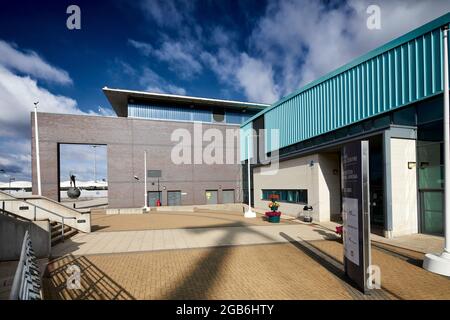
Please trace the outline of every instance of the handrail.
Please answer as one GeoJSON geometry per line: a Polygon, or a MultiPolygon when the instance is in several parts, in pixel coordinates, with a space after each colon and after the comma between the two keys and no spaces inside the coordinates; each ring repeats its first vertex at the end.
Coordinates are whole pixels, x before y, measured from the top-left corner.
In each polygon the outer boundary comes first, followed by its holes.
{"type": "Polygon", "coordinates": [[[10,300],[41,300],[41,284],[39,268],[36,262],[36,258],[32,246],[31,238],[27,229],[23,240],[19,262],[16,270],[10,295],[10,300]]]}
{"type": "MultiPolygon", "coordinates": [[[[64,223],[65,219],[78,219],[75,217],[66,217],[42,207],[27,201],[23,199],[13,198],[15,199],[1,199],[2,203],[3,201],[3,206],[2,206],[4,209],[4,203],[5,201],[14,202],[14,201],[18,202],[25,203],[34,207],[34,219],[32,220],[36,221],[36,208],[57,216],[62,219],[61,220],[61,241],[64,242],[64,231],[65,225],[64,223]]],[[[2,211],[7,211],[3,209],[2,209],[2,211]]]]}
{"type": "MultiPolygon", "coordinates": [[[[22,202],[30,205],[34,207],[42,210],[57,216],[61,218],[70,219],[76,219],[76,217],[66,217],[64,216],[49,210],[40,206],[27,201],[27,200],[16,198],[12,199],[1,199],[1,201],[5,201],[14,202],[14,201],[18,202],[22,202]]],[[[71,208],[66,208],[69,209],[71,208]]],[[[82,214],[84,213],[79,213],[82,214]]]]}
{"type": "Polygon", "coordinates": [[[26,221],[27,222],[31,222],[32,220],[21,216],[4,209],[4,207],[2,207],[1,209],[0,207],[0,212],[1,212],[5,215],[13,216],[14,218],[26,221]]]}

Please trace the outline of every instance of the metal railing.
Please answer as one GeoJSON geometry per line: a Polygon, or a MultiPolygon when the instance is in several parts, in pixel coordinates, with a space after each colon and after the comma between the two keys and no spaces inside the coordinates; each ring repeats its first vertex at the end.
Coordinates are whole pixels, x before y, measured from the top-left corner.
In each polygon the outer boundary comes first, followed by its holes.
{"type": "Polygon", "coordinates": [[[41,281],[39,268],[37,264],[36,257],[32,247],[31,238],[27,229],[24,236],[19,263],[16,270],[10,295],[10,300],[41,300],[41,281]]]}
{"type": "MultiPolygon", "coordinates": [[[[5,202],[17,202],[24,203],[33,207],[34,209],[34,216],[33,221],[36,221],[37,213],[37,209],[39,209],[58,217],[61,219],[61,239],[63,243],[64,241],[64,235],[65,219],[78,219],[75,217],[66,217],[42,207],[22,199],[2,199],[2,209],[0,209],[4,212],[8,212],[5,208],[5,202]]],[[[57,220],[52,220],[55,221],[57,220]]]]}

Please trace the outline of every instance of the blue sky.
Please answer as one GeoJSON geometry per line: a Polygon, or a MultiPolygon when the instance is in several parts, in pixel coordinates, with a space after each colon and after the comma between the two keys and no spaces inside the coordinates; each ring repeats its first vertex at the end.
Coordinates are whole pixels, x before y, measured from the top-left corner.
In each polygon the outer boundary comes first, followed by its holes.
{"type": "MultiPolygon", "coordinates": [[[[104,86],[119,88],[271,103],[294,90],[382,44],[449,11],[450,1],[444,0],[384,0],[376,1],[381,11],[381,30],[369,30],[366,26],[368,6],[375,2],[367,0],[328,1],[312,0],[245,0],[239,1],[211,0],[71,1],[17,1],[2,2],[0,13],[0,167],[19,180],[30,180],[30,114],[35,100],[39,100],[41,110],[50,112],[107,115],[114,115],[100,88],[104,86]],[[81,30],[68,30],[66,9],[73,3],[81,8],[81,30]]],[[[78,153],[79,161],[91,167],[91,160],[78,153]]],[[[9,176],[0,174],[0,181],[8,180],[9,176]]]]}

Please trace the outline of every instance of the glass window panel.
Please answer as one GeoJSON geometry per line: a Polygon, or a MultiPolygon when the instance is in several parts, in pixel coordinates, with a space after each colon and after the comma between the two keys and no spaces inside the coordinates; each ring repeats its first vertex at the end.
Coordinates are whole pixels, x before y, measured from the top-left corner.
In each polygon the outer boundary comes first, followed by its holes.
{"type": "Polygon", "coordinates": [[[424,233],[433,234],[443,234],[444,230],[443,229],[444,216],[443,215],[443,192],[423,192],[422,199],[423,212],[422,215],[423,222],[422,223],[424,233]]]}
{"type": "Polygon", "coordinates": [[[232,124],[239,124],[243,123],[243,118],[242,114],[233,112],[226,112],[226,122],[232,124]]]}
{"type": "Polygon", "coordinates": [[[270,190],[264,189],[266,190],[262,190],[261,197],[262,195],[262,200],[270,200],[271,195],[278,195],[279,197],[278,202],[283,202],[305,204],[307,203],[307,190],[302,189],[300,190],[270,190]]]}

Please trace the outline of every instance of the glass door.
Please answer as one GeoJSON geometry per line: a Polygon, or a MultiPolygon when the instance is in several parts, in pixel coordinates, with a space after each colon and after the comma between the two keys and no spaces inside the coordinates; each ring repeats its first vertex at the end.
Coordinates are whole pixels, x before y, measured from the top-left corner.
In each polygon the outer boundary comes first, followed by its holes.
{"type": "Polygon", "coordinates": [[[444,211],[444,193],[441,191],[420,191],[421,201],[421,229],[422,233],[431,234],[442,235],[444,231],[443,229],[444,211]]]}
{"type": "Polygon", "coordinates": [[[444,169],[442,156],[443,146],[441,142],[417,141],[417,162],[419,195],[420,205],[420,232],[426,234],[443,235],[444,210],[444,169]]]}

